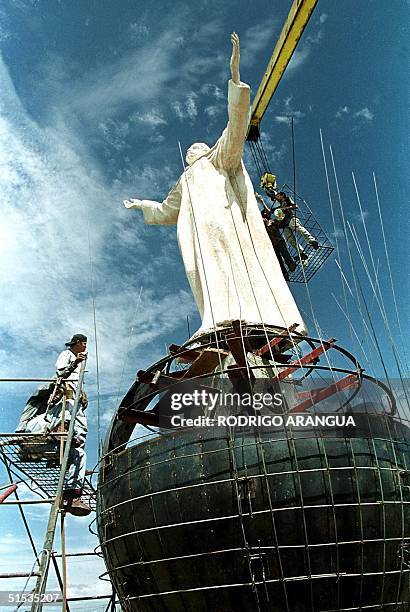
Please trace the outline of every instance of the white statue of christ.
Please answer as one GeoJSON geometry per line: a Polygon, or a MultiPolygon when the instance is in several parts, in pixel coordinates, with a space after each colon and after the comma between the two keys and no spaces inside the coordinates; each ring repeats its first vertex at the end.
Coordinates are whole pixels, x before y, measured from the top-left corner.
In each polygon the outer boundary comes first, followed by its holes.
{"type": "Polygon", "coordinates": [[[253,185],[242,161],[250,114],[250,86],[240,81],[239,66],[240,54],[239,37],[234,32],[231,36],[232,52],[230,64],[232,77],[228,86],[228,123],[219,139],[212,148],[203,143],[195,143],[188,150],[186,156],[187,168],[162,203],[149,200],[130,199],[124,201],[125,208],[142,209],[146,224],[177,225],[177,237],[186,272],[202,321],[201,327],[195,335],[228,325],[235,319],[250,324],[264,324],[284,328],[296,323],[298,332],[306,335],[306,329],[294,299],[283,276],[256,202],[253,185]]]}

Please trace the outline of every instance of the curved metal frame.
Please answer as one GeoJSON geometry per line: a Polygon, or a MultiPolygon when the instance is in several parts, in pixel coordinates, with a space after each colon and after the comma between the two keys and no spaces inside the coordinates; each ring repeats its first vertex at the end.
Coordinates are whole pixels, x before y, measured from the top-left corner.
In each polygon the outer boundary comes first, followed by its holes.
{"type": "MultiPolygon", "coordinates": [[[[303,370],[303,375],[296,382],[301,382],[314,371],[335,372],[343,374],[356,374],[359,384],[350,392],[348,397],[345,401],[335,412],[339,412],[352,401],[361,389],[363,379],[369,380],[381,388],[388,397],[390,405],[390,415],[394,415],[396,411],[396,402],[390,389],[380,381],[370,376],[364,374],[359,362],[350,352],[336,344],[332,344],[332,348],[352,363],[353,368],[342,368],[329,365],[289,365],[285,366],[303,370]]],[[[211,333],[207,332],[184,343],[175,354],[165,356],[147,369],[145,373],[155,373],[159,371],[166,375],[172,375],[171,369],[176,359],[194,350],[223,345],[226,346],[226,336],[230,333],[230,339],[237,339],[241,336],[232,335],[233,327],[225,327],[211,333]]],[[[296,332],[289,333],[287,328],[283,328],[259,325],[248,325],[243,325],[243,338],[257,338],[271,340],[283,336],[284,341],[292,344],[291,349],[298,343],[305,341],[312,350],[325,343],[320,339],[302,335],[296,332]]],[[[151,393],[147,393],[135,401],[122,408],[137,408],[142,402],[145,407],[159,394],[159,389],[153,389],[151,393]]],[[[135,425],[129,432],[128,438],[118,445],[117,449],[121,449],[130,441],[135,425]]],[[[182,379],[175,379],[175,381],[161,388],[161,392],[171,389],[174,384],[180,383],[182,379]]],[[[198,380],[209,377],[211,373],[207,373],[189,378],[185,380],[198,380]]],[[[158,435],[162,433],[151,429],[148,425],[140,424],[146,429],[158,435]]],[[[248,370],[258,370],[261,366],[249,366],[248,370]]],[[[229,370],[225,369],[218,374],[226,374],[229,370]]],[[[117,418],[118,424],[118,409],[112,423],[117,418]]],[[[110,452],[116,451],[109,443],[110,452]]],[[[285,367],[283,363],[276,363],[277,366],[285,367]]],[[[238,367],[237,370],[243,370],[243,367],[238,367]]],[[[112,426],[109,431],[111,436],[112,426]]],[[[231,371],[235,371],[234,367],[231,371]]]]}

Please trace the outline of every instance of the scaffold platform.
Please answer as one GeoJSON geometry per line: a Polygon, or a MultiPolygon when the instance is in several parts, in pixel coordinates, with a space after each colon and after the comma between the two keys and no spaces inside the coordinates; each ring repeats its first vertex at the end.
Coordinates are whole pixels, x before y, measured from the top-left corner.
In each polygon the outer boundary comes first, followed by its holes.
{"type": "MultiPolygon", "coordinates": [[[[60,471],[60,438],[66,438],[66,434],[1,433],[0,434],[0,457],[9,463],[11,469],[16,475],[16,471],[27,478],[26,485],[36,494],[43,498],[50,499],[56,497],[60,471]]],[[[96,492],[91,483],[90,477],[86,477],[83,488],[82,499],[95,511],[96,492]]]]}

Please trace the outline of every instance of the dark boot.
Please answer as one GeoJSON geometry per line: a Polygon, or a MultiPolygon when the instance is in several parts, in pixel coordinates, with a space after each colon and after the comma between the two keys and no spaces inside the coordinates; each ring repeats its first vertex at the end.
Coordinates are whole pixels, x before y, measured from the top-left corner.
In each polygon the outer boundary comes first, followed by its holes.
{"type": "Polygon", "coordinates": [[[300,250],[299,249],[299,253],[295,259],[296,262],[299,262],[299,258],[300,256],[300,260],[303,262],[308,260],[308,257],[304,251],[300,250]]]}
{"type": "Polygon", "coordinates": [[[64,506],[65,511],[70,513],[76,516],[86,516],[91,513],[91,509],[88,505],[81,501],[81,498],[74,498],[71,503],[67,504],[67,506],[64,506]]]}
{"type": "Polygon", "coordinates": [[[86,516],[91,513],[91,509],[88,505],[81,501],[81,489],[70,489],[63,492],[63,510],[76,516],[86,516]]]}
{"type": "Polygon", "coordinates": [[[273,245],[274,247],[275,253],[277,257],[283,275],[286,281],[290,280],[289,279],[288,273],[283,261],[281,252],[277,245],[273,245]]]}
{"type": "Polygon", "coordinates": [[[279,252],[285,263],[290,272],[293,272],[296,268],[296,264],[289,252],[287,248],[286,244],[283,238],[279,241],[278,246],[279,252]]]}

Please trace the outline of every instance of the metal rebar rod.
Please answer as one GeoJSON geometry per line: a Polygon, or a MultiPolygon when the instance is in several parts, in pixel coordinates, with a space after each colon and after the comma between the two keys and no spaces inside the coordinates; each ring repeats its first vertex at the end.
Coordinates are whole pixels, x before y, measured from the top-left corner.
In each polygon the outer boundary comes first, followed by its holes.
{"type": "MultiPolygon", "coordinates": [[[[164,489],[160,491],[156,491],[130,498],[107,507],[101,512],[102,515],[107,513],[111,510],[115,508],[146,499],[148,497],[160,496],[177,491],[199,488],[205,488],[233,482],[235,478],[226,478],[213,481],[197,483],[188,485],[183,485],[169,489],[164,489]]],[[[300,469],[298,473],[313,473],[322,474],[341,471],[352,472],[356,470],[370,470],[377,474],[379,470],[383,472],[389,471],[396,475],[398,468],[381,466],[379,468],[372,466],[347,466],[332,466],[320,468],[314,468],[300,469]]],[[[286,470],[279,472],[266,472],[266,476],[270,477],[275,476],[292,475],[296,475],[296,470],[286,470]]],[[[252,479],[261,479],[265,477],[265,474],[253,474],[252,479]]]]}
{"type": "Polygon", "coordinates": [[[50,514],[43,549],[41,554],[40,569],[40,575],[37,580],[34,592],[38,597],[38,601],[34,601],[31,608],[31,612],[41,612],[43,608],[42,597],[45,591],[51,553],[63,491],[65,477],[68,465],[71,444],[74,434],[75,422],[80,401],[85,369],[86,359],[81,364],[78,382],[72,411],[63,460],[60,471],[56,495],[54,501],[50,514]]]}
{"type": "MultiPolygon", "coordinates": [[[[96,556],[97,554],[96,552],[92,551],[88,552],[84,552],[70,553],[66,553],[65,557],[71,557],[90,556],[96,556]]],[[[61,556],[63,555],[57,553],[52,555],[56,558],[61,558],[61,556]]]]}
{"type": "Polygon", "coordinates": [[[54,502],[55,498],[53,497],[51,498],[42,499],[36,500],[20,500],[6,501],[1,504],[2,506],[13,505],[19,505],[17,506],[28,505],[39,504],[50,503],[54,502]]]}
{"type": "Polygon", "coordinates": [[[0,382],[54,382],[56,378],[4,378],[0,378],[0,382]]]}
{"type": "Polygon", "coordinates": [[[38,576],[41,574],[38,572],[14,572],[10,573],[1,573],[0,575],[0,579],[3,578],[16,578],[23,577],[27,578],[33,576],[38,576]]]}
{"type": "MultiPolygon", "coordinates": [[[[166,595],[201,592],[241,587],[252,587],[252,582],[241,582],[243,583],[220,584],[190,588],[150,593],[128,597],[126,601],[144,600],[154,597],[160,597],[166,595]]],[[[319,574],[293,576],[284,578],[285,582],[306,582],[314,580],[325,580],[329,578],[337,578],[338,576],[335,572],[319,574]]],[[[353,573],[343,572],[339,575],[346,577],[361,577],[362,573],[353,573]]],[[[392,570],[385,573],[393,576],[399,574],[409,573],[410,569],[402,572],[399,570],[392,570]]],[[[281,577],[280,578],[265,579],[266,583],[274,584],[282,581],[281,577]]],[[[379,576],[384,572],[366,572],[363,576],[379,576]]],[[[263,582],[259,580],[254,582],[259,585],[263,582]]]]}
{"type": "MultiPolygon", "coordinates": [[[[106,545],[108,543],[127,537],[155,531],[171,529],[172,528],[180,528],[184,526],[209,523],[234,519],[239,518],[240,513],[218,517],[213,517],[209,518],[155,526],[132,531],[115,536],[115,537],[106,539],[102,544],[106,545]]],[[[276,513],[280,512],[299,511],[300,505],[296,506],[287,506],[273,509],[272,512],[276,513]]],[[[396,501],[386,500],[384,505],[397,505],[400,509],[406,505],[410,505],[410,501],[396,501]]],[[[304,505],[304,509],[332,508],[332,504],[328,504],[304,505]]],[[[334,504],[334,508],[340,508],[357,507],[360,505],[356,502],[350,503],[340,503],[334,504]]],[[[381,507],[381,501],[376,501],[372,502],[361,502],[361,506],[372,507],[381,507]]],[[[253,515],[262,515],[271,511],[268,509],[253,511],[253,515]]],[[[250,516],[250,512],[244,512],[243,516],[250,516]]],[[[360,539],[360,544],[364,539],[360,539]]]]}
{"type": "Polygon", "coordinates": [[[111,599],[112,597],[111,593],[110,595],[87,596],[85,596],[79,597],[81,596],[71,597],[66,600],[68,601],[87,601],[92,600],[111,599]]]}
{"type": "MultiPolygon", "coordinates": [[[[103,572],[99,577],[102,581],[105,577],[128,568],[150,565],[173,562],[180,560],[193,560],[202,557],[210,557],[232,552],[238,553],[244,549],[237,547],[235,548],[230,548],[213,551],[208,551],[204,553],[194,553],[190,555],[180,555],[172,557],[158,558],[146,561],[137,561],[117,566],[111,567],[109,571],[103,572]]],[[[370,543],[403,542],[400,536],[395,538],[381,538],[358,540],[336,541],[312,544],[308,544],[309,549],[315,549],[343,546],[350,546],[351,544],[370,543]]],[[[261,551],[269,551],[302,549],[306,547],[305,543],[300,544],[288,544],[268,546],[260,546],[261,551]]],[[[404,538],[408,541],[410,538],[404,538]]]]}
{"type": "Polygon", "coordinates": [[[6,433],[0,433],[0,438],[9,437],[15,438],[17,443],[21,439],[33,437],[34,438],[38,438],[42,437],[46,439],[47,438],[51,437],[66,436],[67,434],[65,431],[64,433],[58,432],[54,432],[51,434],[47,434],[31,432],[8,432],[6,433]]]}

